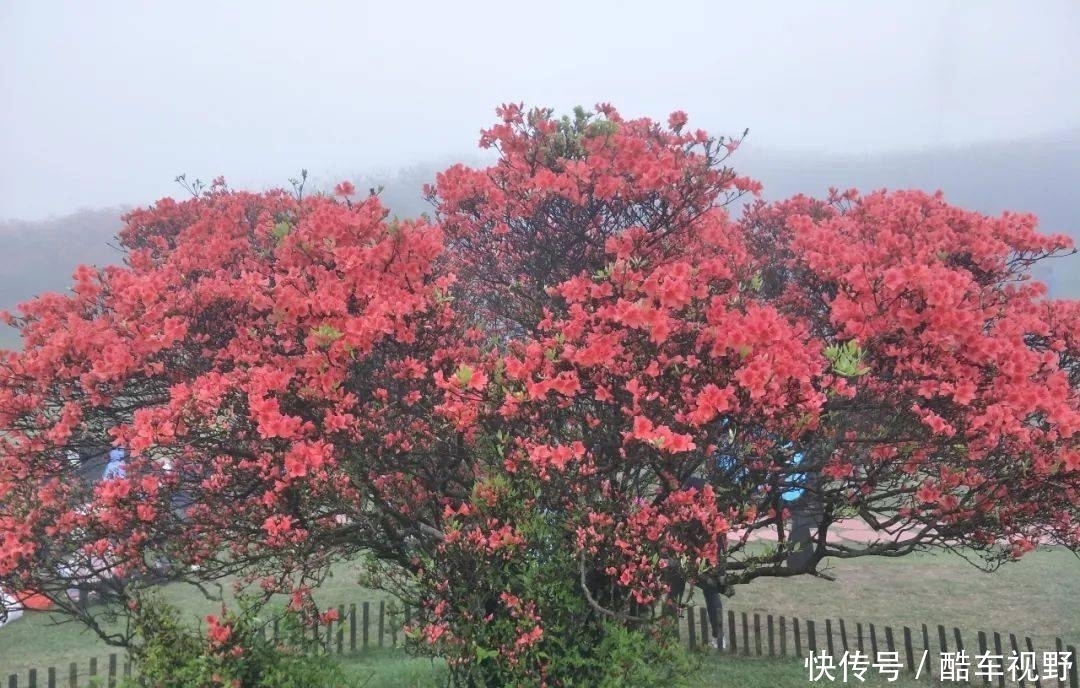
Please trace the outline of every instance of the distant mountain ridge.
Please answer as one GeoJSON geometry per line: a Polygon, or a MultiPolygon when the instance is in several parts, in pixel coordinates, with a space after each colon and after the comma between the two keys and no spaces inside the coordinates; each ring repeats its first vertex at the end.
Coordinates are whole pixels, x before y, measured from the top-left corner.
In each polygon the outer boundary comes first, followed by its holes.
{"type": "MultiPolygon", "coordinates": [[[[1069,234],[1080,244],[1080,127],[1056,135],[1007,143],[871,156],[840,156],[788,153],[755,148],[751,139],[731,161],[742,172],[763,181],[766,199],[780,199],[800,192],[821,197],[830,186],[862,190],[916,188],[931,191],[941,189],[951,203],[994,215],[1006,210],[1036,213],[1044,232],[1069,234]]],[[[43,292],[68,290],[75,267],[80,264],[122,264],[123,256],[113,240],[121,224],[122,207],[81,211],[72,215],[35,222],[13,221],[0,222],[0,310],[9,310],[43,292]]],[[[427,164],[384,175],[353,175],[359,190],[383,185],[382,198],[399,217],[414,217],[431,209],[421,196],[421,187],[447,165],[427,164]]],[[[1080,299],[1080,254],[1057,260],[1037,275],[1049,284],[1053,296],[1080,299]]],[[[12,330],[0,327],[0,346],[11,348],[19,344],[12,330]]]]}

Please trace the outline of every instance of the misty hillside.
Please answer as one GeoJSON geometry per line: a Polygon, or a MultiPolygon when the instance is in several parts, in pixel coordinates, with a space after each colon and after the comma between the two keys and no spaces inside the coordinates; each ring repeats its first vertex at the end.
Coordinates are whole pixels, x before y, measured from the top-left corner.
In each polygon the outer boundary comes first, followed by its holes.
{"type": "MultiPolygon", "coordinates": [[[[937,151],[867,157],[837,157],[785,154],[756,149],[750,141],[733,159],[740,171],[764,182],[766,199],[778,199],[800,192],[822,196],[829,186],[867,191],[880,188],[919,188],[930,191],[941,189],[953,204],[992,214],[1007,210],[1032,212],[1039,216],[1043,231],[1067,233],[1080,242],[1080,202],[1075,194],[1080,185],[1080,128],[1055,137],[937,151]]],[[[120,226],[121,209],[103,209],[37,222],[7,222],[0,224],[0,310],[8,310],[42,292],[67,290],[74,268],[81,263],[100,265],[122,263],[122,254],[111,245],[120,226]]],[[[382,197],[395,215],[411,218],[431,209],[419,190],[447,165],[427,164],[391,173],[353,177],[360,191],[383,184],[382,197]]],[[[1058,260],[1039,274],[1057,297],[1080,298],[1080,254],[1058,260]]],[[[5,328],[0,331],[0,347],[19,346],[13,332],[5,328]]]]}
{"type": "MultiPolygon", "coordinates": [[[[35,222],[11,221],[0,223],[0,310],[13,311],[17,305],[39,294],[51,291],[65,291],[72,282],[72,273],[79,264],[103,265],[121,263],[123,254],[115,247],[114,237],[122,225],[120,218],[125,210],[118,208],[79,211],[72,215],[35,222]]],[[[9,348],[18,346],[18,340],[13,330],[0,324],[0,347],[9,348]]]]}
{"type": "MultiPolygon", "coordinates": [[[[1032,139],[1010,143],[873,157],[824,157],[798,156],[754,150],[751,137],[745,150],[739,150],[740,171],[763,181],[766,198],[779,199],[801,192],[819,196],[825,194],[829,185],[841,188],[855,187],[864,192],[877,189],[919,188],[927,191],[942,190],[952,204],[990,214],[998,214],[1005,210],[1031,212],[1038,216],[1042,232],[1068,234],[1080,242],[1080,127],[1056,136],[1032,139]]],[[[1037,275],[1049,284],[1052,295],[1080,299],[1080,255],[1073,255],[1041,265],[1037,275]]]]}

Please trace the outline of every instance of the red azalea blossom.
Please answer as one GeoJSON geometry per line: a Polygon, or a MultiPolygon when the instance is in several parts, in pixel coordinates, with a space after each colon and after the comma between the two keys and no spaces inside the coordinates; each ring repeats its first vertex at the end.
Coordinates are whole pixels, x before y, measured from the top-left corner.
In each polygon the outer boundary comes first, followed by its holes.
{"type": "Polygon", "coordinates": [[[347,197],[354,195],[356,191],[354,184],[348,181],[342,181],[334,187],[334,196],[347,197]]]}

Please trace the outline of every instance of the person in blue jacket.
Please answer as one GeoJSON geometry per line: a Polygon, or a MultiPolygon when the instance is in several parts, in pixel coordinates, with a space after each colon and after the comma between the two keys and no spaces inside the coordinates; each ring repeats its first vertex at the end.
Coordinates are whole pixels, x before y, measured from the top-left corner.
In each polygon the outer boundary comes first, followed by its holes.
{"type": "Polygon", "coordinates": [[[109,460],[106,466],[103,476],[103,480],[111,480],[125,477],[125,460],[126,454],[123,448],[118,447],[111,450],[109,454],[109,460]]]}

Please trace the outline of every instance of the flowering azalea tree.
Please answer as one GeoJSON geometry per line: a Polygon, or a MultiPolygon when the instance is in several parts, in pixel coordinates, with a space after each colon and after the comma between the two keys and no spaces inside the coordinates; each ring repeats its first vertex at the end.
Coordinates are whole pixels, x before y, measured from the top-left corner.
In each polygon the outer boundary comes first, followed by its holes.
{"type": "Polygon", "coordinates": [[[1068,238],[1039,235],[1030,216],[987,217],[948,206],[940,197],[917,193],[835,194],[824,202],[801,198],[777,204],[755,203],[736,221],[723,208],[754,184],[722,166],[738,142],[685,132],[685,115],[674,113],[665,129],[647,120],[625,121],[610,107],[562,121],[509,106],[481,142],[500,150],[499,162],[486,169],[451,168],[431,191],[447,240],[458,295],[495,336],[480,418],[494,438],[496,486],[454,513],[462,528],[446,546],[490,558],[474,571],[455,560],[431,581],[471,581],[463,608],[454,609],[444,588],[431,598],[431,634],[440,636],[499,605],[478,606],[506,584],[501,577],[477,600],[481,572],[507,569],[505,547],[529,549],[513,524],[547,533],[536,521],[555,522],[556,551],[574,554],[584,604],[599,617],[640,624],[631,610],[664,597],[673,574],[692,579],[721,567],[730,583],[816,572],[824,557],[896,556],[936,546],[974,552],[991,568],[1047,540],[1078,547],[1077,303],[1047,300],[1044,287],[1026,278],[1032,263],[1071,249],[1068,238]],[[850,544],[828,536],[834,522],[853,515],[878,533],[869,543],[850,544]],[[774,549],[745,546],[756,531],[775,533],[774,549]],[[705,489],[685,489],[693,476],[706,478],[705,489]]]}
{"type": "Polygon", "coordinates": [[[67,594],[81,588],[122,606],[131,600],[128,581],[145,576],[156,561],[169,561],[170,575],[202,582],[238,573],[267,592],[294,592],[297,606],[328,561],[364,550],[408,566],[407,541],[431,538],[442,508],[430,495],[466,494],[471,475],[458,434],[444,430],[434,372],[442,367],[451,372],[468,354],[470,338],[457,327],[445,295],[451,279],[431,272],[442,246],[442,231],[426,223],[390,222],[375,197],[356,204],[319,197],[299,199],[280,191],[259,195],[234,192],[218,184],[183,204],[169,200],[130,215],[119,239],[129,251],[126,268],[79,269],[71,296],[49,295],[25,305],[11,321],[22,331],[24,350],[4,354],[0,412],[3,428],[0,483],[0,583],[14,590],[34,590],[50,597],[59,607],[95,625],[96,617],[67,594]],[[123,476],[85,482],[67,453],[110,443],[129,449],[123,476]]]}
{"type": "Polygon", "coordinates": [[[0,585],[39,592],[93,626],[98,618],[66,597],[71,586],[92,588],[120,608],[136,599],[131,582],[164,557],[170,576],[202,584],[234,573],[265,594],[290,593],[295,607],[316,613],[309,594],[330,562],[369,552],[377,583],[398,592],[420,610],[408,628],[419,649],[445,657],[461,683],[652,685],[677,669],[677,656],[658,610],[676,578],[691,581],[722,572],[730,583],[818,572],[824,557],[895,556],[935,546],[978,553],[988,567],[1021,555],[1041,539],[1080,546],[1079,304],[1052,300],[1027,275],[1032,263],[1071,249],[1067,238],[1039,235],[1030,216],[987,218],[917,191],[752,203],[738,219],[728,212],[733,201],[760,188],[725,165],[740,141],[689,130],[681,112],[665,123],[625,119],[609,105],[557,120],[550,111],[504,106],[480,142],[500,155],[489,168],[451,167],[429,188],[436,223],[388,221],[376,197],[354,202],[349,184],[332,197],[236,193],[219,184],[183,203],[168,201],[131,215],[120,240],[129,252],[127,267],[77,272],[73,295],[41,297],[10,319],[23,334],[24,351],[6,354],[0,398],[0,585]],[[76,479],[67,451],[112,443],[132,453],[124,475],[92,486],[76,479]],[[829,537],[832,525],[847,516],[864,520],[879,536],[858,546],[829,537]],[[745,546],[761,530],[776,533],[775,549],[745,546]]]}

